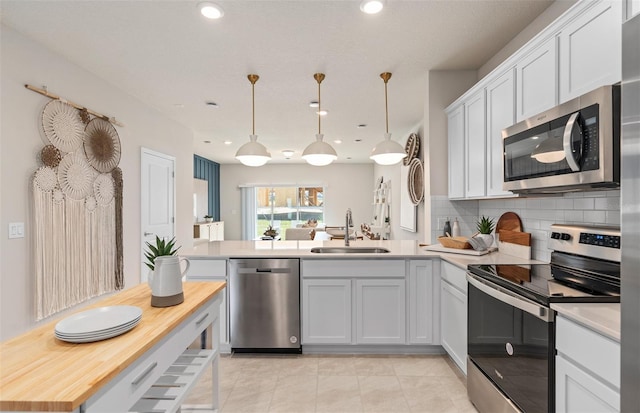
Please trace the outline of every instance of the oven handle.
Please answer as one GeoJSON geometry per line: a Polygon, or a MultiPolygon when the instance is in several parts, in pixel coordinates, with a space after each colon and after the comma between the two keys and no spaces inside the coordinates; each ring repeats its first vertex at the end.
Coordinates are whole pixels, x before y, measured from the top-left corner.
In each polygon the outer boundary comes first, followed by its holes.
{"type": "Polygon", "coordinates": [[[572,137],[574,128],[578,124],[578,120],[579,112],[574,112],[570,117],[565,127],[563,138],[563,147],[565,155],[565,158],[569,166],[572,171],[576,172],[580,171],[580,167],[578,164],[576,159],[573,154],[572,145],[572,137]]]}
{"type": "Polygon", "coordinates": [[[554,312],[548,308],[535,303],[529,300],[523,298],[495,284],[483,279],[479,279],[479,278],[468,272],[466,277],[468,282],[475,287],[490,296],[496,299],[526,312],[548,323],[555,321],[554,320],[554,312]]]}

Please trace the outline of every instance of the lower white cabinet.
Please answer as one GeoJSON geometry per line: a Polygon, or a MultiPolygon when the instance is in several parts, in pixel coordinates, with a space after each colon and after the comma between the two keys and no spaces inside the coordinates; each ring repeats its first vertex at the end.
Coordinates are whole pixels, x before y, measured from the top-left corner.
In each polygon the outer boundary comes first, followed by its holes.
{"type": "Polygon", "coordinates": [[[204,223],[200,223],[194,224],[194,238],[205,239],[209,241],[224,241],[224,221],[215,221],[217,222],[204,223]]]}
{"type": "Polygon", "coordinates": [[[302,344],[351,344],[351,318],[352,308],[351,279],[302,279],[302,344]]]}
{"type": "Polygon", "coordinates": [[[413,260],[409,262],[409,270],[406,281],[408,330],[407,340],[409,344],[440,344],[439,318],[440,304],[440,279],[437,275],[437,267],[434,272],[435,260],[413,260]]]}
{"type": "Polygon", "coordinates": [[[569,319],[559,315],[556,324],[556,412],[561,413],[616,412],[620,411],[620,344],[616,341],[569,319]]]}
{"type": "Polygon", "coordinates": [[[464,270],[446,262],[441,262],[441,274],[440,289],[441,293],[440,302],[440,310],[441,344],[445,350],[462,371],[466,374],[467,342],[467,297],[466,274],[464,270]]]}
{"type": "MultiPolygon", "coordinates": [[[[228,281],[227,274],[227,259],[203,259],[189,258],[190,266],[186,276],[187,280],[192,281],[228,281]]],[[[227,316],[228,317],[227,305],[228,301],[228,290],[226,286],[220,294],[222,299],[219,310],[219,318],[220,318],[218,335],[219,337],[221,351],[226,353],[230,351],[230,341],[227,316]]]]}
{"type": "Polygon", "coordinates": [[[405,344],[405,279],[380,280],[355,279],[356,293],[356,344],[405,344]]]}
{"type": "Polygon", "coordinates": [[[406,303],[405,280],[405,260],[302,260],[302,305],[302,344],[406,344],[406,303]]]}

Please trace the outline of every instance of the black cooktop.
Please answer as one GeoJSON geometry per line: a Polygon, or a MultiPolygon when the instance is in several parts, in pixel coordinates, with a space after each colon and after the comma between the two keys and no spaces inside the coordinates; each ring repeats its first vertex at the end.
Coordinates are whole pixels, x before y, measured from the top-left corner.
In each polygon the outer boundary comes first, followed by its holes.
{"type": "Polygon", "coordinates": [[[566,276],[566,269],[548,264],[514,265],[480,265],[475,264],[467,266],[469,271],[479,277],[495,283],[509,290],[517,293],[531,300],[547,306],[554,302],[620,302],[619,286],[617,292],[615,287],[603,286],[598,282],[586,281],[581,277],[566,276]],[[558,275],[554,279],[554,274],[558,275]]]}

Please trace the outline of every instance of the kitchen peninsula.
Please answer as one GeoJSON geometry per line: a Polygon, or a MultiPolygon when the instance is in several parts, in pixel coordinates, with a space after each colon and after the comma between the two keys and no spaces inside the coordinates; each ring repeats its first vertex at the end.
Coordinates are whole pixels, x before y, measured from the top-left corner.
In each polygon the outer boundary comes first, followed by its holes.
{"type": "Polygon", "coordinates": [[[132,305],[142,309],[142,319],[137,326],[125,334],[106,340],[80,344],[67,343],[54,338],[56,320],[0,344],[0,411],[122,412],[139,410],[137,403],[147,404],[142,409],[164,411],[160,405],[180,404],[191,384],[177,376],[172,376],[181,387],[165,387],[173,396],[156,401],[146,398],[153,384],[164,379],[163,375],[178,358],[196,360],[191,377],[198,377],[210,364],[213,376],[212,402],[215,408],[218,402],[218,337],[213,337],[212,349],[206,350],[200,348],[184,351],[211,324],[216,331],[219,320],[218,308],[225,282],[186,282],[184,286],[185,302],[177,306],[161,308],[150,307],[150,288],[144,283],[107,298],[86,308],[94,308],[117,305],[132,305]]]}

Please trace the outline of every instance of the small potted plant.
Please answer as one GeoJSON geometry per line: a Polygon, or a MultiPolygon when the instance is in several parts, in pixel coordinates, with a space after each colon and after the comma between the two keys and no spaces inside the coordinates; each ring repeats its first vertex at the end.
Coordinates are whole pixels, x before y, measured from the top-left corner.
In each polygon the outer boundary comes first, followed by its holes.
{"type": "Polygon", "coordinates": [[[205,222],[209,223],[213,221],[213,217],[210,215],[205,215],[204,218],[205,222]]]}
{"type": "Polygon", "coordinates": [[[189,269],[190,263],[186,258],[179,258],[176,254],[179,248],[175,248],[175,237],[168,241],[157,236],[154,244],[147,242],[146,245],[148,250],[144,252],[148,262],[144,263],[149,267],[150,271],[148,279],[149,286],[151,287],[151,306],[158,307],[166,307],[176,305],[182,303],[184,299],[182,284],[182,278],[189,269]],[[181,272],[180,261],[186,261],[186,266],[185,270],[181,272]]]}
{"type": "Polygon", "coordinates": [[[475,237],[482,239],[486,246],[489,247],[493,244],[494,236],[493,238],[492,232],[495,226],[494,224],[494,220],[486,217],[482,216],[480,220],[478,220],[476,224],[476,229],[480,234],[475,237]]]}

